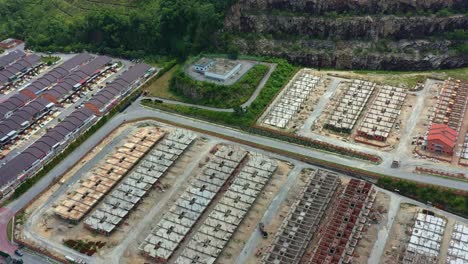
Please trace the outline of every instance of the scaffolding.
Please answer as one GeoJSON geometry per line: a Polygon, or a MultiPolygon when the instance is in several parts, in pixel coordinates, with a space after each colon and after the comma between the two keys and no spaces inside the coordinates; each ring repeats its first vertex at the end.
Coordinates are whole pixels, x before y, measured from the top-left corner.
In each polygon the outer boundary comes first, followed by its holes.
{"type": "MultiPolygon", "coordinates": [[[[81,182],[80,186],[68,194],[66,196],[54,210],[55,214],[66,220],[74,222],[78,222],[113,188],[138,161],[137,157],[125,154],[115,149],[104,162],[103,160],[94,167],[90,176],[81,182]]],[[[146,153],[153,145],[163,137],[165,133],[160,131],[155,128],[140,128],[124,140],[123,146],[128,145],[131,140],[133,145],[138,145],[142,153],[146,153]]]]}
{"type": "Polygon", "coordinates": [[[402,106],[407,95],[407,89],[383,85],[385,86],[381,86],[376,98],[370,108],[362,122],[358,132],[359,135],[375,140],[386,141],[401,111],[402,106]]]}
{"type": "Polygon", "coordinates": [[[238,147],[230,146],[222,146],[214,155],[214,156],[205,167],[202,173],[198,174],[175,203],[157,224],[146,238],[144,242],[140,244],[139,249],[143,254],[157,262],[165,263],[169,259],[185,237],[206,209],[216,195],[247,155],[246,151],[238,147]]]}
{"type": "Polygon", "coordinates": [[[188,243],[181,254],[174,263],[183,264],[198,263],[213,264],[229,241],[255,201],[277,168],[276,162],[260,154],[252,153],[247,164],[242,169],[231,185],[204,222],[188,243]]]}
{"type": "Polygon", "coordinates": [[[263,122],[265,124],[285,129],[289,122],[296,114],[307,100],[312,92],[315,91],[322,78],[312,75],[309,70],[303,69],[294,80],[289,83],[282,94],[279,100],[272,106],[263,122]]]}
{"type": "Polygon", "coordinates": [[[299,263],[308,245],[315,235],[321,220],[340,182],[339,176],[335,173],[322,170],[318,170],[310,173],[308,178],[309,180],[299,197],[296,203],[292,206],[275,237],[269,250],[262,260],[262,263],[281,264],[294,264],[299,263]]]}
{"type": "Polygon", "coordinates": [[[433,121],[435,123],[446,124],[453,129],[458,132],[461,126],[466,110],[468,99],[468,83],[453,79],[449,78],[449,79],[445,81],[441,90],[439,94],[435,115],[433,121]]]}
{"type": "Polygon", "coordinates": [[[352,263],[355,248],[358,243],[365,225],[373,203],[375,199],[376,192],[370,183],[352,178],[344,190],[340,195],[332,208],[332,212],[324,227],[320,232],[320,240],[315,248],[312,256],[307,263],[311,264],[328,263],[352,263]]]}
{"type": "MultiPolygon", "coordinates": [[[[173,147],[181,151],[181,154],[188,148],[196,137],[196,135],[184,130],[176,130],[170,133],[163,139],[145,156],[131,173],[129,173],[116,189],[110,193],[90,216],[84,222],[85,227],[94,231],[108,235],[117,227],[134,208],[163,175],[168,171],[180,155],[169,152],[173,147]]],[[[127,155],[131,156],[131,151],[127,155]]]]}
{"type": "Polygon", "coordinates": [[[325,126],[328,129],[334,130],[340,132],[350,133],[355,125],[359,117],[370,97],[375,89],[376,84],[367,81],[357,80],[353,80],[349,85],[346,90],[344,94],[340,99],[339,104],[335,108],[330,118],[325,126]]]}

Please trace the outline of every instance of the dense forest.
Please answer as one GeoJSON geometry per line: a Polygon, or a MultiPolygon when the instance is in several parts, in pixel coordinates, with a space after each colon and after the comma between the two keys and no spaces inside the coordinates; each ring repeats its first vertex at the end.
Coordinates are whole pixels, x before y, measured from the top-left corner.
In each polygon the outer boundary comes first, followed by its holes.
{"type": "Polygon", "coordinates": [[[66,51],[87,50],[131,57],[141,57],[146,54],[169,55],[183,58],[190,53],[194,53],[211,48],[215,34],[222,27],[225,10],[229,7],[231,0],[105,0],[99,1],[83,0],[0,0],[0,38],[13,37],[26,40],[28,45],[38,50],[61,50],[66,51]]]}

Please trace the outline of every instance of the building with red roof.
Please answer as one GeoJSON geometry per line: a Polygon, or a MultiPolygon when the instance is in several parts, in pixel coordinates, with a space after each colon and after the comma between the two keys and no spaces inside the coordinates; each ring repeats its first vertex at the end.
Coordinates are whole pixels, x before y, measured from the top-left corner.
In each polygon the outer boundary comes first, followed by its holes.
{"type": "Polygon", "coordinates": [[[445,124],[438,124],[434,123],[430,128],[427,136],[426,143],[426,151],[438,154],[453,155],[453,151],[456,144],[457,138],[457,132],[445,124]]]}

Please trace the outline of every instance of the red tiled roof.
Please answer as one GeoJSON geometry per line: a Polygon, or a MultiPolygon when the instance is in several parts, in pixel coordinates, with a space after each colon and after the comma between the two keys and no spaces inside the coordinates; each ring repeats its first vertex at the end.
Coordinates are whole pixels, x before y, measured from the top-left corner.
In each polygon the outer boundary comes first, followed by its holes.
{"type": "Polygon", "coordinates": [[[431,128],[429,129],[429,133],[427,137],[428,142],[429,141],[434,140],[439,140],[448,146],[452,148],[455,146],[457,138],[457,132],[445,124],[432,124],[431,128]]]}

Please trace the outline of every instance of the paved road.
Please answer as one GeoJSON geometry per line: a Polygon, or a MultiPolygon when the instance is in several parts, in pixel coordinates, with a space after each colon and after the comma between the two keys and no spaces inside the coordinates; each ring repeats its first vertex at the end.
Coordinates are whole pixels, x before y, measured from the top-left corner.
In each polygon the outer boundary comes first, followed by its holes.
{"type": "Polygon", "coordinates": [[[253,103],[260,93],[266,83],[269,79],[274,70],[276,69],[277,65],[278,64],[261,63],[269,67],[269,71],[267,73],[261,81],[254,92],[251,96],[245,103],[240,106],[244,108],[247,107],[248,107],[253,103]]]}
{"type": "Polygon", "coordinates": [[[313,124],[321,114],[325,108],[328,104],[330,100],[335,93],[341,81],[345,80],[345,79],[334,77],[329,77],[333,80],[332,81],[326,91],[321,97],[318,103],[301,128],[298,134],[300,135],[305,134],[310,131],[313,124]]]}
{"type": "MultiPolygon", "coordinates": [[[[24,141],[18,143],[1,161],[2,165],[12,159],[35,142],[39,137],[46,133],[47,129],[54,127],[55,125],[59,123],[59,120],[63,120],[69,115],[76,110],[76,107],[79,106],[90,99],[94,93],[98,93],[98,86],[103,83],[114,80],[117,77],[123,72],[129,68],[132,63],[127,60],[120,60],[123,65],[117,72],[113,74],[109,77],[94,85],[93,91],[89,92],[89,90],[83,97],[78,99],[75,103],[69,104],[65,107],[55,106],[56,110],[60,112],[56,117],[42,127],[39,128],[34,134],[29,136],[28,138],[24,137],[24,141]]],[[[58,66],[65,61],[76,55],[77,54],[53,54],[53,56],[59,56],[63,59],[56,65],[58,66]]],[[[54,68],[51,68],[46,71],[42,72],[40,75],[29,81],[26,85],[32,83],[43,75],[52,70],[54,68]]],[[[17,94],[17,92],[15,91],[8,94],[10,95],[17,94]]],[[[41,52],[36,54],[41,55],[41,52]]],[[[34,127],[38,124],[33,124],[34,127]]]]}
{"type": "Polygon", "coordinates": [[[235,111],[232,109],[217,108],[213,107],[199,105],[181,102],[176,100],[167,99],[159,97],[143,97],[143,99],[149,99],[154,100],[154,99],[162,101],[164,103],[168,104],[184,106],[197,108],[202,109],[219,112],[225,112],[230,113],[235,111]]]}
{"type": "MultiPolygon", "coordinates": [[[[149,117],[154,116],[160,119],[169,121],[213,132],[227,136],[244,140],[250,142],[279,149],[286,150],[315,158],[337,163],[349,166],[368,170],[404,179],[412,180],[425,183],[430,183],[457,189],[468,190],[468,183],[455,180],[447,179],[433,176],[416,174],[403,168],[401,169],[392,169],[384,164],[372,164],[364,161],[351,159],[346,157],[339,156],[335,154],[323,152],[305,147],[269,138],[256,135],[248,134],[242,131],[213,124],[199,120],[164,112],[157,110],[149,110],[133,104],[127,111],[125,115],[128,120],[140,117],[149,117]]],[[[424,164],[424,161],[418,160],[410,160],[406,164],[420,165],[424,164]]]]}
{"type": "MultiPolygon", "coordinates": [[[[268,226],[276,215],[277,215],[283,202],[286,200],[288,192],[297,181],[297,179],[301,172],[304,168],[303,164],[296,163],[294,169],[289,172],[287,181],[281,188],[278,193],[272,201],[260,221],[262,223],[266,226],[268,226]]],[[[263,238],[259,231],[256,228],[248,240],[246,242],[243,249],[240,253],[235,262],[237,264],[243,264],[248,262],[248,258],[253,255],[256,248],[259,243],[263,238]]]]}
{"type": "MultiPolygon", "coordinates": [[[[126,120],[156,117],[162,120],[166,120],[187,126],[197,128],[254,143],[279,149],[285,149],[291,152],[301,153],[303,155],[333,162],[349,166],[386,174],[394,177],[439,185],[462,190],[468,190],[468,182],[464,182],[432,176],[424,175],[419,175],[405,169],[391,169],[383,163],[378,165],[372,164],[359,160],[355,160],[344,157],[338,156],[332,153],[326,153],[305,147],[251,134],[202,121],[157,110],[152,110],[139,106],[139,100],[130,106],[124,113],[120,114],[113,118],[87,140],[76,150],[68,156],[48,174],[44,177],[26,193],[18,199],[6,206],[6,210],[12,213],[0,214],[0,222],[7,223],[12,214],[16,213],[56,179],[71,167],[87,153],[93,149],[95,145],[111,131],[122,124],[126,120]]],[[[0,241],[6,241],[6,233],[3,228],[0,232],[0,241]]],[[[15,248],[0,243],[1,248],[9,252],[15,248]]],[[[420,165],[422,161],[416,160],[414,161],[408,161],[408,164],[420,165]]]]}
{"type": "MultiPolygon", "coordinates": [[[[246,102],[241,105],[241,107],[246,108],[250,106],[255,100],[258,96],[273,72],[276,68],[278,64],[261,63],[269,67],[269,70],[262,79],[258,85],[256,89],[251,96],[246,102]]],[[[187,103],[185,103],[175,100],[167,99],[159,97],[145,97],[142,99],[156,99],[168,104],[178,105],[197,108],[202,109],[219,112],[234,112],[234,109],[230,108],[229,109],[225,108],[219,108],[199,105],[187,103]]]]}

